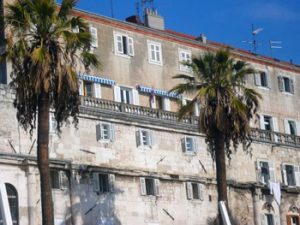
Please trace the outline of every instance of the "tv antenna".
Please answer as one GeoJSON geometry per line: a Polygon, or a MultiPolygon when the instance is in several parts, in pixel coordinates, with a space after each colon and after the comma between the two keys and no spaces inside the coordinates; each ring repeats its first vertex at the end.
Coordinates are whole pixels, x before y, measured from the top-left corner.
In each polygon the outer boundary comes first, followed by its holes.
{"type": "Polygon", "coordinates": [[[252,33],[251,31],[252,36],[252,40],[244,41],[241,42],[246,43],[253,45],[252,46],[253,52],[256,53],[257,53],[257,49],[259,45],[262,45],[262,43],[258,42],[256,38],[257,35],[265,29],[261,28],[254,28],[254,26],[252,23],[252,33]]]}
{"type": "Polygon", "coordinates": [[[152,9],[154,9],[154,0],[136,0],[136,16],[139,18],[144,18],[143,17],[145,15],[142,15],[142,17],[140,16],[140,9],[142,9],[142,13],[145,13],[145,8],[146,10],[147,6],[152,9]]]}
{"type": "Polygon", "coordinates": [[[110,0],[111,16],[113,19],[114,17],[114,11],[113,4],[113,0],[110,0]]]}

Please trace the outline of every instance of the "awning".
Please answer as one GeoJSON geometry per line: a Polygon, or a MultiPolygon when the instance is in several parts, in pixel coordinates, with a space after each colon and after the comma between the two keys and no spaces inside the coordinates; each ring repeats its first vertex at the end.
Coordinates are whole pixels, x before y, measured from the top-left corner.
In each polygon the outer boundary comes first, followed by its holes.
{"type": "Polygon", "coordinates": [[[169,92],[164,90],[155,89],[153,88],[140,85],[138,87],[139,92],[147,93],[156,95],[170,98],[174,98],[181,99],[182,97],[183,96],[176,94],[178,93],[173,92],[169,92]]]}
{"type": "Polygon", "coordinates": [[[114,80],[101,77],[97,76],[95,76],[84,74],[80,74],[78,75],[79,79],[80,79],[93,82],[96,83],[104,84],[107,85],[111,85],[111,86],[115,85],[116,82],[114,80]]]}

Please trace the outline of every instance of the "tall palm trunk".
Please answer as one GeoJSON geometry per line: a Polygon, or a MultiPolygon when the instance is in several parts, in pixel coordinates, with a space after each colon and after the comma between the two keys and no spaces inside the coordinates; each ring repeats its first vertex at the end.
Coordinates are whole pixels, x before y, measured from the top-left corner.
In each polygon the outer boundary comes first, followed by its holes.
{"type": "Polygon", "coordinates": [[[40,174],[41,201],[42,207],[42,213],[43,217],[42,220],[44,225],[53,225],[54,223],[53,205],[52,198],[52,193],[50,181],[49,157],[48,145],[49,143],[49,95],[43,91],[42,91],[39,97],[38,102],[38,128],[37,133],[38,131],[37,144],[37,158],[38,166],[40,174]]]}
{"type": "MultiPolygon", "coordinates": [[[[215,146],[216,150],[215,155],[216,170],[217,182],[218,198],[218,202],[221,201],[225,201],[227,209],[228,209],[227,187],[226,174],[226,157],[224,147],[225,143],[224,142],[225,138],[223,133],[221,132],[217,132],[215,136],[215,146]]],[[[219,218],[220,224],[225,224],[222,221],[220,210],[219,211],[219,218]]]]}

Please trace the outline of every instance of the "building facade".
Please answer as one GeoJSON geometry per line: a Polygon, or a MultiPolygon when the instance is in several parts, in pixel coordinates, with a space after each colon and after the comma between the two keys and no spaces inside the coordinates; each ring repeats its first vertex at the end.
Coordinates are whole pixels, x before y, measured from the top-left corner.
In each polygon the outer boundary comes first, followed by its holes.
{"type": "MultiPolygon", "coordinates": [[[[197,225],[212,224],[218,210],[214,162],[207,151],[205,136],[198,131],[199,115],[202,106],[195,105],[193,114],[179,121],[176,112],[180,104],[185,104],[192,96],[178,96],[168,91],[178,83],[171,77],[180,73],[191,74],[191,70],[181,63],[209,51],[215,51],[226,46],[210,41],[203,35],[198,38],[164,29],[163,19],[154,10],[147,10],[145,24],[141,24],[135,17],[131,17],[125,22],[77,10],[74,14],[82,17],[89,22],[93,40],[92,51],[97,55],[102,65],[102,70],[92,70],[89,75],[79,71],[81,103],[79,125],[78,130],[71,125],[62,128],[61,136],[57,134],[55,120],[50,115],[50,140],[51,176],[56,224],[93,225],[130,225],[134,224],[149,225],[197,225]]],[[[251,225],[300,225],[300,152],[300,107],[299,96],[300,70],[299,66],[261,56],[237,49],[231,48],[232,55],[251,64],[258,72],[247,77],[246,84],[261,93],[263,97],[257,121],[252,122],[252,135],[253,141],[250,153],[243,152],[242,147],[233,155],[227,166],[229,204],[236,224],[251,225]],[[272,188],[269,181],[277,188],[272,188]]],[[[41,225],[39,177],[36,161],[36,138],[32,138],[19,127],[13,106],[14,92],[9,86],[11,66],[7,63],[1,71],[0,100],[0,166],[1,172],[0,183],[5,184],[8,199],[14,225],[41,225]]]]}

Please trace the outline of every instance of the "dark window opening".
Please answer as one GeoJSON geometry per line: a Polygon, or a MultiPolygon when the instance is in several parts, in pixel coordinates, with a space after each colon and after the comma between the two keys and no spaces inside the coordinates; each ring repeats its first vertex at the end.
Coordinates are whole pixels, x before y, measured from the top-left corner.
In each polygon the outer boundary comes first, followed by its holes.
{"type": "Polygon", "coordinates": [[[155,186],[154,179],[151,179],[147,178],[145,179],[146,187],[146,195],[155,195],[155,186]]]}
{"type": "Polygon", "coordinates": [[[109,179],[107,174],[99,174],[99,191],[100,193],[104,193],[109,192],[109,179]]]}
{"type": "Polygon", "coordinates": [[[287,182],[288,186],[294,186],[296,185],[294,173],[294,166],[290,165],[287,165],[285,166],[286,170],[287,182]]]}

